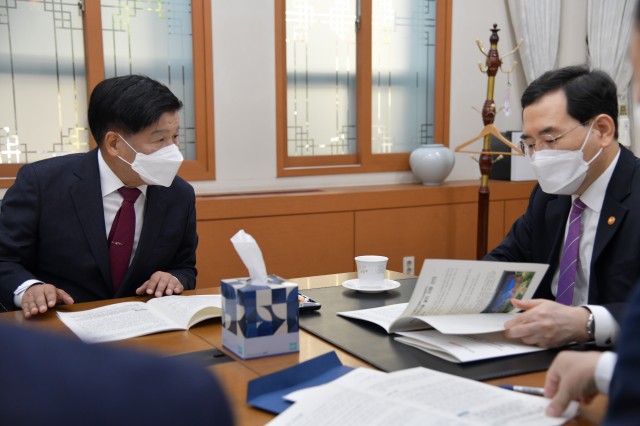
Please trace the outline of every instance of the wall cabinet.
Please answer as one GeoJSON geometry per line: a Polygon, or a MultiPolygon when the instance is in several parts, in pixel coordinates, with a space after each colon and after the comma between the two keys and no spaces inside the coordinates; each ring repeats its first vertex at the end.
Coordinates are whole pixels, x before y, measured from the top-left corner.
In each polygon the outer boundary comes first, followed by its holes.
{"type": "MultiPolygon", "coordinates": [[[[415,256],[417,274],[425,258],[474,259],[476,254],[477,198],[478,186],[476,181],[463,181],[432,187],[417,185],[394,185],[286,191],[267,193],[210,195],[198,196],[196,201],[198,234],[200,239],[197,253],[198,287],[219,286],[222,278],[242,277],[248,275],[229,239],[241,228],[255,237],[263,252],[268,272],[287,277],[297,277],[355,271],[354,256],[366,254],[384,255],[389,257],[388,269],[401,271],[403,256],[415,256]]],[[[490,187],[489,249],[501,241],[515,219],[525,211],[534,182],[514,182],[492,181],[490,187]]]]}

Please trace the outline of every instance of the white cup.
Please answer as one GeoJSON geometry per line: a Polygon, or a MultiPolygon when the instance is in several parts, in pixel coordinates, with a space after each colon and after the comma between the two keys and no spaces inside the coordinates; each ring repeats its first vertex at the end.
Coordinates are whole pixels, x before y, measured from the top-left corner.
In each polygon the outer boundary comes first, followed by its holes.
{"type": "Polygon", "coordinates": [[[370,287],[381,286],[384,284],[384,280],[388,258],[384,256],[370,255],[360,256],[355,257],[358,277],[358,285],[362,287],[370,287]]]}

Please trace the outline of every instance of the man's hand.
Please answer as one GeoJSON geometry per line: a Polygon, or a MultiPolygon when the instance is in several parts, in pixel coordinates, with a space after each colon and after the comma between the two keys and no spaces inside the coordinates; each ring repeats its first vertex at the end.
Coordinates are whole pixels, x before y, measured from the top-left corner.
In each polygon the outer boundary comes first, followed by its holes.
{"type": "Polygon", "coordinates": [[[150,279],[146,281],[143,285],[136,289],[136,294],[139,295],[153,295],[156,297],[160,297],[167,295],[180,294],[184,289],[182,284],[176,277],[166,272],[158,271],[151,275],[150,279]]]}
{"type": "Polygon", "coordinates": [[[548,348],[562,346],[572,342],[583,342],[589,339],[586,326],[589,314],[586,308],[568,306],[544,299],[535,299],[523,301],[512,298],[512,302],[516,308],[526,311],[505,323],[505,337],[513,339],[520,339],[523,343],[548,348]]]}
{"type": "Polygon", "coordinates": [[[25,318],[29,318],[38,314],[45,313],[49,308],[53,308],[57,304],[61,303],[68,304],[73,304],[74,302],[70,295],[63,290],[57,288],[53,285],[49,284],[34,284],[24,292],[21,305],[25,318]]]}
{"type": "Polygon", "coordinates": [[[547,372],[545,383],[545,397],[553,398],[546,411],[547,415],[556,417],[561,415],[572,400],[579,400],[584,403],[589,403],[599,393],[595,381],[595,370],[599,359],[602,353],[594,351],[588,352],[562,351],[554,360],[547,372]]]}

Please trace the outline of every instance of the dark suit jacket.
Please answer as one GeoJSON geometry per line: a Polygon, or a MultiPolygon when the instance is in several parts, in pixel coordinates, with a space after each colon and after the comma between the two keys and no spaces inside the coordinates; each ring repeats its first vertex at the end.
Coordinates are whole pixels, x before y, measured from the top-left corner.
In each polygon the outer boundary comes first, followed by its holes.
{"type": "Polygon", "coordinates": [[[0,337],[4,362],[0,363],[0,423],[7,426],[20,425],[210,425],[229,425],[233,423],[230,407],[222,390],[212,374],[195,364],[99,345],[86,345],[81,342],[17,327],[0,324],[0,337]]]}
{"type": "Polygon", "coordinates": [[[98,164],[97,149],[88,153],[67,155],[24,165],[20,170],[14,184],[4,196],[0,218],[0,302],[9,309],[15,308],[13,301],[13,291],[26,280],[35,279],[55,285],[69,293],[76,302],[81,302],[134,295],[136,288],[142,284],[156,271],[169,272],[179,279],[186,289],[194,289],[196,273],[195,267],[197,243],[194,190],[188,183],[177,177],[169,188],[154,186],[148,186],[143,226],[135,256],[118,291],[113,293],[98,164]]]}
{"type": "Polygon", "coordinates": [[[637,426],[640,422],[640,312],[640,287],[635,290],[630,302],[626,317],[621,328],[621,335],[617,346],[618,358],[609,391],[609,400],[607,413],[604,423],[606,425],[630,425],[637,426]]]}
{"type": "MultiPolygon", "coordinates": [[[[619,323],[634,284],[640,273],[640,160],[628,150],[621,146],[620,156],[606,191],[595,238],[590,270],[588,303],[602,305],[608,309],[619,323]],[[610,224],[610,218],[614,218],[614,222],[610,224]]],[[[561,248],[563,244],[565,226],[571,206],[571,196],[545,194],[537,184],[532,192],[527,211],[514,224],[503,242],[486,256],[486,260],[521,262],[547,263],[551,265],[534,297],[555,300],[551,290],[551,283],[555,272],[558,267],[561,248]]]]}

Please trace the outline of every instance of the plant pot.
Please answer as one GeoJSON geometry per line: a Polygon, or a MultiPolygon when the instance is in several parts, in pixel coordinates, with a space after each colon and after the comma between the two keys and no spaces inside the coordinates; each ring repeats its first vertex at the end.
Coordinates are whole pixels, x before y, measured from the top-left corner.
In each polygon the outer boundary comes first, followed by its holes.
{"type": "Polygon", "coordinates": [[[420,146],[411,152],[410,159],[410,167],[415,176],[421,181],[423,185],[438,185],[442,183],[452,170],[455,162],[455,157],[452,151],[448,148],[441,144],[427,144],[420,146]]]}

